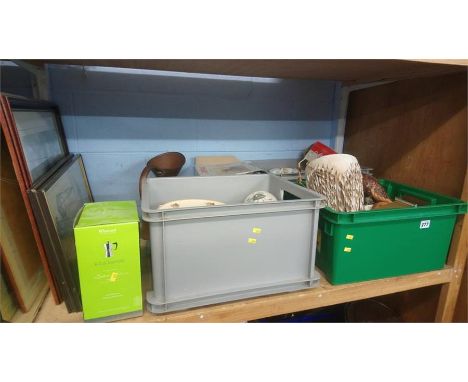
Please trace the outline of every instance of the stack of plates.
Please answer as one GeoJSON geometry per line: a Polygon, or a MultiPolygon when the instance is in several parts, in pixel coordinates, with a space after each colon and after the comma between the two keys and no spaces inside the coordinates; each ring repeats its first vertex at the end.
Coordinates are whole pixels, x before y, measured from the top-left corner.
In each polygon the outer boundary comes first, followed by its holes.
{"type": "Polygon", "coordinates": [[[281,176],[287,176],[298,175],[299,173],[298,169],[285,167],[283,168],[274,168],[269,170],[270,173],[274,175],[281,176]]]}
{"type": "Polygon", "coordinates": [[[158,209],[170,209],[179,208],[200,207],[205,207],[223,205],[224,203],[216,201],[211,200],[195,199],[185,199],[181,200],[176,200],[165,203],[159,206],[158,209]]]}

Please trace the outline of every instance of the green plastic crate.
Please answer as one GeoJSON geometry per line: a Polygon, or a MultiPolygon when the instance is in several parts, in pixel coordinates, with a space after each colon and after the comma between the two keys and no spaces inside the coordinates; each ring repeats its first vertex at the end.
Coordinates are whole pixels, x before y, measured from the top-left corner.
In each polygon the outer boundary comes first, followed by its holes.
{"type": "Polygon", "coordinates": [[[445,196],[387,180],[381,179],[380,184],[384,187],[391,198],[412,198],[424,203],[424,206],[413,207],[397,209],[388,209],[353,212],[337,212],[327,207],[320,211],[319,227],[317,237],[317,250],[316,265],[323,271],[330,284],[340,284],[363,281],[442,269],[445,264],[457,215],[467,213],[467,203],[456,198],[445,196]]]}

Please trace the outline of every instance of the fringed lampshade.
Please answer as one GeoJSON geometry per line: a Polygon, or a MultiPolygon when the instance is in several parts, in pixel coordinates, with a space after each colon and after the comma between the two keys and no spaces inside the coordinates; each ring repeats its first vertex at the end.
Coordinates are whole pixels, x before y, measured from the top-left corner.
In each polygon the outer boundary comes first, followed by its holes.
{"type": "Polygon", "coordinates": [[[363,209],[364,199],[363,184],[361,170],[358,161],[354,156],[346,154],[333,154],[320,157],[309,162],[306,168],[307,187],[325,196],[329,207],[340,212],[348,212],[359,211],[363,209]]]}

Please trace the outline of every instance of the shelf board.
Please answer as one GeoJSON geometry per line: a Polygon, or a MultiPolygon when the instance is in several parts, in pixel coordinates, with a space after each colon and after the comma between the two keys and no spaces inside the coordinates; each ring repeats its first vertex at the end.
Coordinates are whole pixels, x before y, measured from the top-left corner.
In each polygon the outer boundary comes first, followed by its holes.
{"type": "Polygon", "coordinates": [[[329,80],[339,81],[349,84],[354,84],[381,81],[388,81],[457,72],[466,70],[468,60],[393,60],[321,59],[281,60],[269,59],[265,60],[253,59],[185,59],[181,60],[161,59],[148,60],[120,59],[116,60],[108,59],[82,59],[78,60],[24,60],[24,62],[38,66],[45,64],[55,64],[89,66],[113,67],[170,71],[194,73],[214,74],[278,78],[329,80]]]}
{"type": "MultiPolygon", "coordinates": [[[[210,322],[243,322],[272,316],[317,308],[384,295],[435,285],[451,282],[453,271],[450,266],[442,270],[396,277],[334,286],[329,284],[323,276],[319,286],[308,290],[278,294],[226,303],[207,306],[183,311],[157,315],[146,311],[143,316],[119,321],[121,323],[189,322],[193,323],[210,322]]],[[[67,313],[64,303],[55,306],[53,299],[49,296],[34,322],[73,322],[78,323],[83,322],[82,313],[67,313]]],[[[148,275],[144,275],[144,284],[148,284],[148,275]]]]}
{"type": "Polygon", "coordinates": [[[141,317],[120,321],[123,322],[226,322],[242,322],[289,313],[317,308],[384,295],[450,282],[452,277],[452,268],[447,267],[442,270],[355,283],[333,286],[322,276],[318,287],[301,291],[285,293],[221,304],[214,305],[177,312],[157,315],[147,312],[141,317]]]}

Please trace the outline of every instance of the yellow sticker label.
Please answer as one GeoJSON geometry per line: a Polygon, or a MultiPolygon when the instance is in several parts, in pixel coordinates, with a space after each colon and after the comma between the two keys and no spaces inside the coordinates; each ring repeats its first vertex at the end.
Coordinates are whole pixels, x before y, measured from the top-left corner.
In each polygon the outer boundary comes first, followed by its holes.
{"type": "Polygon", "coordinates": [[[260,234],[262,231],[262,229],[257,227],[254,227],[252,230],[252,232],[256,234],[260,234]]]}
{"type": "Polygon", "coordinates": [[[353,240],[354,236],[350,234],[347,234],[346,237],[346,239],[351,240],[353,240]]]}
{"type": "Polygon", "coordinates": [[[344,247],[344,252],[348,252],[348,253],[352,251],[352,248],[350,247],[344,247]]]}
{"type": "Polygon", "coordinates": [[[257,239],[253,238],[248,238],[248,243],[251,244],[256,244],[257,239]]]}
{"type": "Polygon", "coordinates": [[[117,272],[113,272],[110,277],[110,280],[111,282],[115,282],[117,279],[118,274],[117,272]]]}

